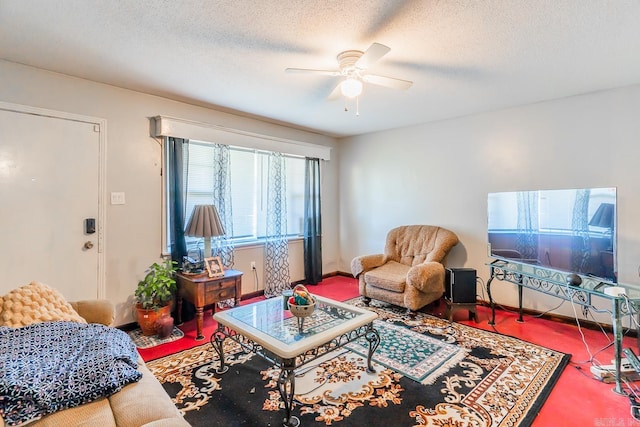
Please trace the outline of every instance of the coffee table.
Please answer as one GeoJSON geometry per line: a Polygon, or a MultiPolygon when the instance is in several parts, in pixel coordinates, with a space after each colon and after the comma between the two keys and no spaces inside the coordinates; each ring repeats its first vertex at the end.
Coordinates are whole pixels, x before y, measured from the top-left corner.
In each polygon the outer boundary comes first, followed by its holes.
{"type": "Polygon", "coordinates": [[[316,307],[314,312],[304,320],[301,331],[298,326],[298,319],[286,309],[282,298],[273,298],[216,313],[213,317],[218,323],[218,328],[212,335],[210,341],[220,360],[220,365],[215,372],[222,374],[228,370],[224,358],[223,342],[228,338],[237,342],[244,350],[254,352],[272,363],[281,370],[278,380],[278,388],[285,407],[285,417],[283,423],[284,427],[297,427],[300,423],[299,419],[291,414],[295,389],[295,370],[325,354],[363,337],[368,341],[367,372],[373,374],[372,356],[380,342],[380,337],[372,322],[378,317],[376,313],[316,295],[316,307]]]}

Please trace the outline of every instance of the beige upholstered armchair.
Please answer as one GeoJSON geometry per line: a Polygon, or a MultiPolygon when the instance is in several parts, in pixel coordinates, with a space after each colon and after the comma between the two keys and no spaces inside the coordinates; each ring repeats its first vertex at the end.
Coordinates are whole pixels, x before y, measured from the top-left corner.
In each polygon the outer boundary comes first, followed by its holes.
{"type": "Polygon", "coordinates": [[[439,299],[444,293],[445,270],[442,262],[447,254],[459,241],[457,235],[451,231],[437,226],[423,225],[410,225],[394,228],[388,233],[383,254],[359,256],[353,259],[351,263],[352,274],[359,279],[359,291],[367,306],[372,298],[407,308],[410,311],[416,311],[428,304],[439,299]]]}

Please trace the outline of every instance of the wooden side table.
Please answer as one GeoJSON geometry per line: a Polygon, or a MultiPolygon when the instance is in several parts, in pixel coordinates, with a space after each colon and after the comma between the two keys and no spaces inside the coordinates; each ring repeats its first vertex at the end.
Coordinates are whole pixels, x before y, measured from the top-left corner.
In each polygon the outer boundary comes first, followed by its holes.
{"type": "Polygon", "coordinates": [[[182,324],[182,303],[183,299],[193,303],[196,309],[196,317],[197,333],[196,340],[201,340],[205,338],[202,333],[203,325],[203,314],[205,306],[213,305],[213,313],[215,313],[215,304],[221,301],[233,298],[237,307],[240,303],[241,295],[241,280],[243,272],[235,270],[225,270],[225,274],[223,277],[211,278],[206,274],[195,276],[185,275],[179,272],[176,274],[178,290],[177,295],[177,323],[182,324]]]}

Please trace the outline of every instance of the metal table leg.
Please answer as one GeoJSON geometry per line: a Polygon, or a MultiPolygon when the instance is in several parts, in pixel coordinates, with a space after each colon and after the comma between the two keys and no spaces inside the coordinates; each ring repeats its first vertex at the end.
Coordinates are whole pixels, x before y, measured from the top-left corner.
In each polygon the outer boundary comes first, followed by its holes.
{"type": "Polygon", "coordinates": [[[297,427],[300,425],[300,421],[297,417],[290,415],[293,408],[293,400],[295,392],[295,375],[294,371],[295,365],[295,359],[282,359],[281,372],[278,379],[278,388],[285,407],[285,417],[283,421],[283,427],[297,427]]]}
{"type": "Polygon", "coordinates": [[[225,332],[225,327],[221,324],[219,324],[217,329],[212,335],[210,339],[211,344],[213,348],[217,353],[219,357],[220,363],[219,367],[216,369],[216,373],[223,374],[227,372],[229,368],[225,363],[224,354],[223,344],[225,339],[227,338],[227,334],[225,332]]]}
{"type": "Polygon", "coordinates": [[[518,289],[519,309],[519,316],[517,320],[517,322],[522,323],[524,323],[523,316],[523,286],[520,284],[518,284],[518,289]]]}
{"type": "Polygon", "coordinates": [[[491,294],[491,284],[495,276],[493,274],[493,268],[491,268],[491,276],[487,282],[486,287],[487,292],[490,304],[492,314],[491,317],[490,321],[487,323],[490,325],[495,325],[495,304],[491,294]]]}
{"type": "Polygon", "coordinates": [[[612,323],[614,339],[614,355],[615,377],[615,384],[614,392],[623,395],[627,395],[622,388],[621,367],[622,339],[623,341],[622,331],[622,327],[620,305],[620,299],[615,297],[612,301],[613,306],[612,317],[612,323]]]}
{"type": "Polygon", "coordinates": [[[375,328],[373,328],[373,324],[371,323],[367,325],[367,329],[365,333],[365,337],[369,343],[369,349],[367,357],[367,363],[368,365],[367,369],[367,373],[374,373],[376,372],[372,365],[372,357],[380,342],[380,338],[379,334],[375,328]]]}

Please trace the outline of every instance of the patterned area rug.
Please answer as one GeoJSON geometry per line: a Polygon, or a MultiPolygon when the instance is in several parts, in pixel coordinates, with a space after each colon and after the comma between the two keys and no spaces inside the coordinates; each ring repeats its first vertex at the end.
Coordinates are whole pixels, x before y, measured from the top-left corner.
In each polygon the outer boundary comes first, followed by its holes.
{"type": "MultiPolygon", "coordinates": [[[[445,372],[465,357],[467,351],[459,346],[447,343],[442,340],[433,338],[428,335],[416,332],[403,326],[397,326],[392,323],[376,320],[374,324],[381,338],[381,342],[372,359],[378,363],[418,382],[427,384],[433,382],[441,373],[445,372]]],[[[364,339],[345,346],[350,350],[364,357],[368,356],[368,344],[364,339]]]]}
{"type": "MultiPolygon", "coordinates": [[[[384,326],[379,327],[383,342],[377,351],[376,374],[366,374],[366,361],[361,348],[336,350],[296,371],[296,403],[293,412],[305,426],[339,425],[450,426],[529,426],[571,356],[510,337],[489,332],[419,313],[411,318],[403,309],[377,302],[369,308],[378,313],[384,326]],[[422,366],[416,371],[408,372],[414,362],[422,366]],[[412,346],[417,350],[410,355],[404,355],[412,346]],[[404,332],[409,338],[398,338],[404,332]]],[[[208,425],[215,419],[219,425],[282,425],[283,411],[277,384],[278,371],[260,357],[245,353],[232,340],[225,340],[225,352],[230,369],[222,376],[214,373],[219,361],[210,343],[146,363],[193,426],[208,425]]],[[[350,303],[360,305],[358,298],[350,303]]]]}
{"type": "Polygon", "coordinates": [[[156,335],[152,336],[144,336],[141,329],[139,328],[133,330],[128,332],[128,333],[132,340],[135,344],[137,348],[144,349],[154,347],[163,344],[175,341],[183,337],[185,335],[181,330],[174,326],[171,334],[167,338],[161,339],[156,335]]]}

